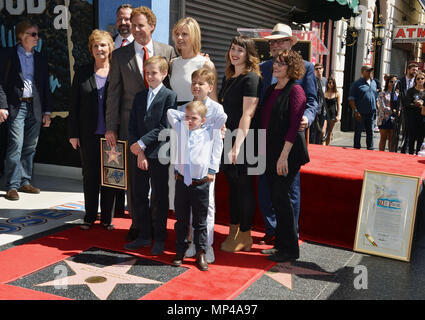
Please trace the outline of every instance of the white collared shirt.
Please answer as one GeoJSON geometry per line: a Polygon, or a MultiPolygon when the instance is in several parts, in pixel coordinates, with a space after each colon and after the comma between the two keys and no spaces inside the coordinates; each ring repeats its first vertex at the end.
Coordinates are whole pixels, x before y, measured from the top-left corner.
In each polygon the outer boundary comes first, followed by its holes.
{"type": "MultiPolygon", "coordinates": [[[[143,73],[144,75],[143,68],[143,62],[144,52],[143,48],[144,46],[140,44],[136,41],[134,41],[135,55],[137,63],[138,66],[141,73],[143,79],[143,73]]],[[[152,39],[146,46],[149,57],[150,57],[154,56],[153,45],[152,39]]]]}
{"type": "Polygon", "coordinates": [[[122,37],[119,33],[115,39],[114,43],[115,49],[117,49],[121,47],[123,39],[126,39],[124,46],[126,46],[133,42],[134,40],[134,38],[132,34],[131,34],[126,38],[122,37]]]}
{"type": "MultiPolygon", "coordinates": [[[[153,90],[150,86],[148,91],[147,100],[146,111],[148,111],[152,102],[155,98],[156,96],[163,86],[163,84],[161,83],[154,89],[153,90]]],[[[139,146],[141,147],[143,151],[146,149],[146,146],[140,138],[138,141],[139,146]]]]}
{"type": "Polygon", "coordinates": [[[189,158],[190,164],[191,179],[202,179],[206,177],[209,172],[211,160],[211,156],[213,152],[221,153],[223,149],[215,150],[217,148],[214,142],[216,136],[221,136],[221,130],[220,130],[227,120],[227,115],[223,112],[219,112],[215,115],[210,117],[210,126],[206,123],[196,130],[189,130],[184,123],[185,116],[185,112],[180,111],[173,109],[168,109],[167,114],[168,120],[172,128],[174,129],[177,136],[177,146],[176,159],[172,159],[175,163],[175,170],[184,176],[184,165],[187,158],[189,158]]]}

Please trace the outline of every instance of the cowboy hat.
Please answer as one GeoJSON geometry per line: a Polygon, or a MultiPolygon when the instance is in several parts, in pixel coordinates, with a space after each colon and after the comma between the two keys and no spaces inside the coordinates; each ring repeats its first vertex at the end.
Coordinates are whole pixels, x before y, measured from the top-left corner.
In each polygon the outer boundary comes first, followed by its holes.
{"type": "Polygon", "coordinates": [[[297,36],[293,35],[291,27],[287,25],[282,23],[277,23],[279,24],[276,24],[272,30],[272,31],[271,35],[263,37],[269,40],[286,38],[290,38],[293,46],[294,45],[295,45],[297,41],[297,36]]]}

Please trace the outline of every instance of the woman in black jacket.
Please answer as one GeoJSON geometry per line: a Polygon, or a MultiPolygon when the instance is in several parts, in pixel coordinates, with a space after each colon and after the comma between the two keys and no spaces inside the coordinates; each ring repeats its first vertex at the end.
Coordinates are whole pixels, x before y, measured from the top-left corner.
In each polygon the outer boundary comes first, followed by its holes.
{"type": "Polygon", "coordinates": [[[303,59],[297,52],[290,50],[284,50],[276,57],[273,66],[273,75],[279,82],[267,88],[260,110],[260,127],[266,130],[267,155],[266,166],[266,175],[271,195],[272,205],[276,213],[276,236],[274,248],[263,250],[262,253],[271,255],[267,259],[278,262],[292,261],[299,258],[299,249],[297,233],[293,210],[290,200],[289,189],[301,166],[310,161],[309,160],[305,138],[298,130],[305,110],[306,98],[304,91],[301,86],[294,82],[304,76],[305,70],[303,59]]]}
{"type": "Polygon", "coordinates": [[[409,154],[417,154],[419,151],[424,139],[424,118],[421,114],[421,109],[424,105],[425,97],[425,73],[419,72],[416,76],[415,81],[415,85],[407,91],[406,97],[407,107],[406,109],[408,121],[409,143],[409,154]],[[414,146],[416,141],[416,147],[414,146]]]}
{"type": "Polygon", "coordinates": [[[112,52],[114,48],[114,43],[109,33],[99,30],[94,30],[89,38],[89,49],[95,61],[75,72],[72,86],[72,99],[69,117],[69,140],[74,149],[80,148],[80,153],[83,172],[83,180],[86,215],[81,229],[89,230],[96,220],[98,212],[99,192],[100,188],[101,225],[106,229],[110,230],[114,229],[112,224],[115,189],[101,186],[101,171],[100,138],[103,138],[106,130],[105,121],[105,106],[108,83],[107,79],[112,52]]]}

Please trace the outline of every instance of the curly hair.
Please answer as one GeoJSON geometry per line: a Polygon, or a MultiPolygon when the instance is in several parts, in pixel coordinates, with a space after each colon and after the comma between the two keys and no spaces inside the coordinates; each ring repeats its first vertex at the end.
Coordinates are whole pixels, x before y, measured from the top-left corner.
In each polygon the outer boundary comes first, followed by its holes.
{"type": "Polygon", "coordinates": [[[280,52],[279,52],[276,58],[275,57],[275,61],[279,62],[283,62],[287,64],[288,65],[287,74],[289,78],[294,80],[298,80],[302,79],[305,73],[305,68],[303,59],[301,55],[297,52],[293,50],[284,50],[280,52]]]}
{"type": "Polygon", "coordinates": [[[157,21],[157,20],[155,15],[151,9],[147,7],[143,6],[141,6],[132,10],[130,21],[132,21],[134,17],[141,15],[143,15],[146,17],[148,24],[154,27],[155,29],[157,21]]]}
{"type": "Polygon", "coordinates": [[[236,45],[241,47],[246,50],[246,54],[245,69],[243,75],[249,72],[253,72],[257,74],[261,79],[261,74],[259,65],[260,61],[258,57],[258,54],[256,49],[254,40],[246,36],[235,36],[232,40],[229,49],[226,54],[226,68],[225,73],[227,80],[235,74],[235,69],[231,62],[229,54],[232,45],[236,45]]]}

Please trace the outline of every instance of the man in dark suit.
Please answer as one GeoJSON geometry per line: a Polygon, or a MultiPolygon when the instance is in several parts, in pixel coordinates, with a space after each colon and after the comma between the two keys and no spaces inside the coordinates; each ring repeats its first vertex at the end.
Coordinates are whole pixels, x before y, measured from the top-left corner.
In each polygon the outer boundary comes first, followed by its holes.
{"type": "MultiPolygon", "coordinates": [[[[171,46],[161,43],[152,40],[152,34],[156,25],[156,18],[151,9],[142,6],[133,10],[131,16],[131,21],[132,25],[131,30],[135,40],[129,45],[115,50],[112,57],[110,73],[109,92],[107,99],[106,120],[106,132],[105,136],[110,146],[114,146],[118,137],[122,140],[128,140],[128,126],[130,113],[132,108],[135,95],[147,87],[144,80],[143,63],[147,58],[156,55],[164,57],[168,62],[177,55],[171,46]]],[[[134,207],[134,199],[132,199],[132,182],[133,176],[131,163],[136,161],[135,157],[129,152],[127,203],[130,214],[132,217],[132,225],[126,239],[131,241],[137,238],[138,232],[132,212],[134,207]]]]}
{"type": "MultiPolygon", "coordinates": [[[[304,60],[304,64],[306,71],[305,75],[302,79],[297,81],[304,89],[307,99],[306,108],[300,126],[299,131],[303,131],[309,127],[313,122],[318,111],[317,92],[317,85],[314,70],[314,65],[310,62],[304,60]]],[[[259,203],[263,216],[266,228],[266,236],[260,242],[260,244],[273,244],[274,234],[276,226],[275,214],[272,208],[270,194],[265,176],[260,176],[258,180],[259,186],[259,203]]],[[[269,40],[272,57],[276,57],[279,52],[283,50],[291,50],[297,41],[297,37],[292,34],[292,29],[287,25],[278,22],[274,27],[270,36],[264,37],[269,40]]],[[[298,228],[298,220],[300,208],[300,176],[298,172],[290,188],[290,195],[296,221],[298,228]]],[[[261,73],[263,77],[262,98],[267,87],[278,81],[273,76],[273,58],[264,62],[260,65],[261,73]]]]}
{"type": "Polygon", "coordinates": [[[0,123],[8,119],[8,144],[5,165],[6,187],[7,192],[6,199],[11,200],[19,200],[18,192],[35,193],[40,193],[40,189],[33,187],[31,183],[33,164],[33,160],[36,150],[41,124],[45,127],[50,126],[50,114],[52,107],[47,60],[34,50],[38,42],[38,26],[28,21],[23,21],[15,28],[19,44],[10,50],[6,57],[6,61],[0,73],[0,123]]]}
{"type": "Polygon", "coordinates": [[[404,101],[407,93],[407,90],[414,86],[415,77],[418,72],[418,66],[415,62],[408,65],[406,75],[400,79],[400,96],[401,106],[400,104],[402,110],[401,114],[402,128],[402,133],[403,137],[402,140],[401,153],[406,153],[407,151],[409,138],[408,135],[408,125],[406,113],[406,107],[409,103],[404,101]]]}
{"type": "Polygon", "coordinates": [[[135,206],[133,214],[135,226],[139,232],[138,238],[124,246],[129,250],[134,250],[144,246],[149,246],[154,238],[155,242],[151,252],[155,256],[163,253],[165,241],[167,236],[166,227],[168,212],[168,160],[160,158],[159,151],[162,144],[158,137],[162,129],[168,128],[167,113],[168,109],[177,107],[177,97],[176,93],[166,88],[162,83],[168,72],[168,62],[162,57],[154,56],[147,60],[144,66],[146,70],[146,77],[149,84],[149,90],[143,90],[136,95],[130,117],[129,124],[129,141],[131,154],[137,155],[137,165],[133,169],[133,194],[135,201],[135,206]],[[155,196],[149,200],[149,193],[150,185],[155,196]],[[155,208],[155,217],[152,216],[152,208],[155,208]]]}

